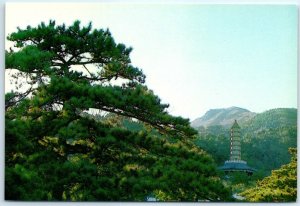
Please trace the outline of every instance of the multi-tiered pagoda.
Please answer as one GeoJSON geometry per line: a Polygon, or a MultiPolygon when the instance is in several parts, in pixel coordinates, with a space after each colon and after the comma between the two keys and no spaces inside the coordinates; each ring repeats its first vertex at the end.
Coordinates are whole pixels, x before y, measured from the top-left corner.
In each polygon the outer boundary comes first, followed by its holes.
{"type": "Polygon", "coordinates": [[[230,131],[230,156],[229,160],[225,161],[224,165],[218,168],[226,172],[237,172],[237,171],[241,172],[245,172],[249,175],[252,175],[255,170],[256,172],[256,170],[248,166],[246,161],[241,160],[241,138],[240,127],[237,122],[236,119],[230,131]]]}

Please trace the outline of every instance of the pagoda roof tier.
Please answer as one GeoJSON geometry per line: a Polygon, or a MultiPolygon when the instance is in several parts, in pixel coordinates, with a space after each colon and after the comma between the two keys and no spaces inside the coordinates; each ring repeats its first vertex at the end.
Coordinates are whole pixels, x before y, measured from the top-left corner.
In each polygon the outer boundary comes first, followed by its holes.
{"type": "Polygon", "coordinates": [[[229,161],[225,161],[224,165],[218,168],[224,171],[239,171],[248,172],[252,173],[256,171],[257,170],[248,166],[246,161],[240,160],[227,160],[229,161]]]}

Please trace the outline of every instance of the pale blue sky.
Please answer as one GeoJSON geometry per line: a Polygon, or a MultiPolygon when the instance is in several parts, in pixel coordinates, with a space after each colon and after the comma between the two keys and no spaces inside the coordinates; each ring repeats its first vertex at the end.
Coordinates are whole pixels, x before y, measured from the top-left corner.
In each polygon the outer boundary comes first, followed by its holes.
{"type": "Polygon", "coordinates": [[[298,11],[296,6],[276,5],[251,5],[224,5],[170,4],[27,4],[8,4],[6,10],[6,34],[14,31],[17,26],[24,28],[29,24],[34,26],[43,21],[48,22],[50,18],[55,20],[59,23],[71,24],[74,20],[79,19],[85,24],[92,20],[94,28],[109,28],[116,41],[124,43],[134,49],[131,55],[132,63],[142,69],[147,76],[146,83],[164,102],[170,104],[169,110],[171,114],[183,116],[192,120],[202,115],[209,109],[236,106],[242,107],[255,112],[261,112],[272,108],[285,107],[297,107],[297,40],[298,11]]]}

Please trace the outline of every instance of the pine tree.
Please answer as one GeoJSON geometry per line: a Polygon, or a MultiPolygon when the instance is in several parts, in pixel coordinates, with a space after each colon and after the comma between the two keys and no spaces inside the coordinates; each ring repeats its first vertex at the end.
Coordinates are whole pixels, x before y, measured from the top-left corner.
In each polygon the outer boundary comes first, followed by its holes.
{"type": "Polygon", "coordinates": [[[6,123],[5,148],[5,200],[94,200],[119,200],[142,201],[151,193],[161,200],[185,200],[189,201],[206,200],[216,201],[227,200],[230,194],[217,176],[216,168],[211,158],[202,150],[192,144],[196,131],[190,127],[188,119],[172,116],[167,113],[168,105],[162,104],[160,99],[145,84],[145,76],[141,69],[133,66],[129,56],[132,49],[115,42],[109,30],[92,29],[92,24],[82,28],[77,20],[72,26],[56,25],[54,20],[48,24],[42,23],[33,29],[31,25],[8,36],[8,40],[15,42],[15,48],[6,52],[5,68],[16,71],[13,77],[18,81],[26,81],[28,89],[12,91],[5,96],[6,123]],[[96,115],[91,115],[91,111],[105,112],[143,122],[145,130],[134,131],[112,123],[96,115]]]}

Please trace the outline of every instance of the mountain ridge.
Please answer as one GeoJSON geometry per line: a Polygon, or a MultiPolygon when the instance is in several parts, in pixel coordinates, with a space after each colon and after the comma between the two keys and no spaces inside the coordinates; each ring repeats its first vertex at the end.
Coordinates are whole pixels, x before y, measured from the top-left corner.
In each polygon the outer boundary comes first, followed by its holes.
{"type": "Polygon", "coordinates": [[[240,107],[232,106],[233,107],[225,108],[211,109],[206,112],[202,117],[197,118],[191,122],[191,126],[195,128],[203,126],[204,127],[206,127],[216,125],[220,125],[226,127],[230,127],[234,121],[235,120],[236,120],[241,123],[243,123],[249,120],[255,116],[257,114],[246,109],[240,107]]]}
{"type": "Polygon", "coordinates": [[[248,124],[254,121],[260,121],[263,125],[263,119],[268,118],[269,120],[271,119],[277,126],[279,121],[284,121],[289,122],[289,118],[293,120],[297,119],[297,108],[275,108],[264,111],[260,113],[256,113],[244,108],[233,106],[232,107],[211,109],[207,111],[204,115],[196,119],[191,122],[191,126],[195,128],[202,127],[216,126],[218,125],[222,126],[226,128],[230,127],[236,119],[240,124],[248,124]]]}

